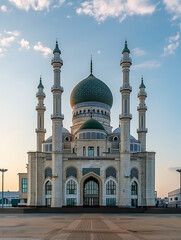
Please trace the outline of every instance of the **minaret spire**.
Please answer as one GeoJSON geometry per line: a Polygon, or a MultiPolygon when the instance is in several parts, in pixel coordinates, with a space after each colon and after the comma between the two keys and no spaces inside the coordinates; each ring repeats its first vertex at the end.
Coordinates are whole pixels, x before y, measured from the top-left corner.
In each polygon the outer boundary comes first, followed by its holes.
{"type": "Polygon", "coordinates": [[[141,83],[139,89],[140,89],[138,93],[139,105],[137,109],[138,110],[139,118],[139,128],[137,129],[138,137],[139,142],[140,140],[141,146],[141,151],[146,151],[146,135],[147,131],[146,124],[146,115],[147,107],[145,101],[147,94],[145,90],[146,87],[145,87],[143,79],[143,75],[141,78],[141,83]]]}
{"type": "Polygon", "coordinates": [[[62,180],[63,176],[62,161],[62,130],[64,115],[63,117],[61,106],[61,101],[62,103],[61,97],[63,92],[63,88],[61,85],[61,68],[63,64],[63,62],[60,56],[61,52],[58,45],[58,41],[56,41],[55,49],[54,49],[53,53],[54,55],[51,64],[53,66],[54,76],[54,82],[52,87],[53,99],[53,114],[51,115],[52,123],[52,201],[51,206],[54,207],[62,207],[63,201],[63,195],[62,180]]]}
{"type": "Polygon", "coordinates": [[[42,83],[42,79],[40,75],[40,81],[38,87],[38,91],[36,95],[37,99],[38,99],[38,103],[36,107],[37,113],[37,127],[36,131],[37,135],[37,151],[41,152],[42,150],[42,144],[45,139],[45,135],[46,131],[44,128],[44,113],[46,109],[46,107],[44,105],[44,98],[46,97],[43,91],[44,87],[42,83]]]}
{"type": "Polygon", "coordinates": [[[120,188],[121,192],[119,205],[123,206],[131,207],[131,201],[130,180],[130,128],[130,122],[132,118],[132,116],[130,113],[130,94],[132,90],[131,85],[130,87],[129,76],[130,66],[132,65],[132,61],[130,57],[129,58],[130,51],[127,45],[127,41],[125,41],[124,50],[123,48],[120,64],[122,68],[123,78],[123,82],[121,87],[120,90],[122,98],[122,114],[119,116],[121,128],[121,134],[120,139],[121,137],[120,152],[120,188]]]}
{"type": "Polygon", "coordinates": [[[91,56],[90,69],[90,73],[92,76],[93,70],[92,57],[92,56],[91,54],[91,56]]]}

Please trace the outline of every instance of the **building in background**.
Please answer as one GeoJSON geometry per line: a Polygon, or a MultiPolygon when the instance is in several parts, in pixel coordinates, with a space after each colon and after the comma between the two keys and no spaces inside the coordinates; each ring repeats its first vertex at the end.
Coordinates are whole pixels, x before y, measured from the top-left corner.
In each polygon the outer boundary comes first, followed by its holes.
{"type": "Polygon", "coordinates": [[[168,193],[168,206],[171,207],[177,207],[181,208],[181,190],[180,188],[175,190],[174,190],[168,193]]]}
{"type": "MultiPolygon", "coordinates": [[[[14,207],[18,206],[19,198],[19,192],[17,191],[4,191],[3,194],[3,207],[14,207]]],[[[0,207],[2,207],[2,192],[0,192],[0,207]]]]}
{"type": "Polygon", "coordinates": [[[45,138],[44,114],[46,109],[44,105],[45,95],[41,77],[38,87],[37,97],[38,103],[36,108],[37,112],[37,126],[36,130],[37,140],[37,147],[36,151],[28,153],[28,158],[27,173],[23,173],[19,174],[19,186],[20,204],[25,204],[27,200],[27,206],[49,206],[53,207],[72,206],[117,206],[122,207],[155,206],[155,152],[148,152],[146,146],[146,136],[147,132],[146,123],[146,115],[147,107],[145,101],[147,94],[145,90],[145,86],[142,77],[138,95],[139,103],[137,108],[138,112],[138,139],[130,135],[130,128],[132,116],[130,112],[130,97],[132,89],[129,74],[132,63],[129,50],[126,41],[122,54],[120,64],[122,68],[122,83],[117,82],[117,86],[120,90],[122,101],[116,110],[123,109],[119,116],[120,126],[113,130],[111,124],[111,109],[113,102],[113,97],[110,89],[105,83],[93,75],[92,60],[91,61],[90,72],[89,76],[78,83],[72,91],[70,98],[70,102],[72,109],[72,124],[70,132],[63,127],[62,100],[63,88],[61,78],[61,73],[63,62],[60,56],[61,52],[57,41],[51,62],[53,68],[54,76],[53,86],[51,90],[53,95],[53,112],[51,116],[52,124],[52,136],[45,138]]]}

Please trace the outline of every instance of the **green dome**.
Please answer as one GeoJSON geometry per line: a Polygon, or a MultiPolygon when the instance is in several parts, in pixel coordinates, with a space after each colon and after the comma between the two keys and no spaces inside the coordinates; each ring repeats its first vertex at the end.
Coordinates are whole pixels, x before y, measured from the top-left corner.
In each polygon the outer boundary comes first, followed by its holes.
{"type": "Polygon", "coordinates": [[[94,129],[105,130],[101,123],[100,123],[97,121],[91,118],[92,119],[90,119],[84,123],[82,125],[79,129],[80,130],[90,129],[94,129]]]}
{"type": "Polygon", "coordinates": [[[71,107],[79,103],[86,102],[98,102],[106,104],[112,107],[113,101],[113,97],[111,92],[107,85],[105,83],[98,79],[92,74],[89,75],[89,76],[77,84],[72,91],[70,98],[70,101],[71,107]]]}

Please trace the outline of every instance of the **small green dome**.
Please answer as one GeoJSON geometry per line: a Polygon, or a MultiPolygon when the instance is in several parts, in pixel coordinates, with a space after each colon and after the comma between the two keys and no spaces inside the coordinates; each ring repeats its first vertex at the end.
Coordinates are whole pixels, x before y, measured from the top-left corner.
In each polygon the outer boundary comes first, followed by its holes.
{"type": "Polygon", "coordinates": [[[57,52],[61,54],[61,52],[58,45],[58,41],[56,41],[55,50],[54,48],[53,55],[56,51],[57,52]]]}
{"type": "Polygon", "coordinates": [[[97,78],[92,74],[89,75],[89,76],[77,84],[72,91],[70,98],[70,101],[71,107],[79,103],[86,102],[97,102],[106,104],[112,107],[113,101],[113,97],[111,92],[108,86],[103,82],[97,78]]]}
{"type": "Polygon", "coordinates": [[[127,44],[127,41],[125,41],[125,45],[123,50],[122,53],[122,55],[125,51],[126,52],[130,53],[130,49],[129,51],[127,44]]]}
{"type": "Polygon", "coordinates": [[[90,129],[94,129],[105,130],[101,123],[97,121],[96,120],[91,118],[92,119],[90,119],[84,123],[82,125],[79,129],[80,130],[90,129]]]}

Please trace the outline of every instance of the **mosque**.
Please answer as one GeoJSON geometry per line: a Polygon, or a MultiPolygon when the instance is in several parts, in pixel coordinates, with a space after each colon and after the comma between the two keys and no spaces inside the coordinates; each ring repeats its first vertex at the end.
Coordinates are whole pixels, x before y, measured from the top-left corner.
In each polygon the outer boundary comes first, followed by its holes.
{"type": "MultiPolygon", "coordinates": [[[[57,41],[51,62],[54,74],[54,80],[51,90],[53,97],[53,112],[51,116],[52,124],[52,134],[49,138],[45,139],[44,115],[46,108],[44,104],[45,93],[41,78],[36,96],[38,101],[36,108],[37,114],[37,126],[36,130],[37,142],[37,149],[33,152],[28,152],[28,156],[27,173],[19,173],[19,189],[20,205],[57,207],[70,206],[111,206],[126,207],[155,206],[154,194],[155,190],[155,152],[148,152],[146,149],[146,136],[147,132],[146,123],[146,115],[147,107],[145,102],[147,95],[142,77],[138,95],[139,104],[137,108],[138,114],[138,140],[130,135],[130,127],[132,116],[130,112],[130,95],[132,90],[129,77],[130,67],[132,63],[130,56],[130,52],[126,40],[120,62],[122,68],[122,85],[120,88],[122,111],[119,116],[120,126],[113,130],[110,124],[111,120],[111,109],[113,102],[113,97],[110,89],[104,82],[94,76],[92,70],[92,61],[91,59],[90,75],[78,83],[73,89],[70,96],[70,103],[72,110],[72,124],[70,132],[63,127],[64,116],[61,107],[63,90],[61,78],[61,70],[63,63],[60,50],[57,41]]],[[[118,81],[118,87],[121,85],[118,81]]]]}

